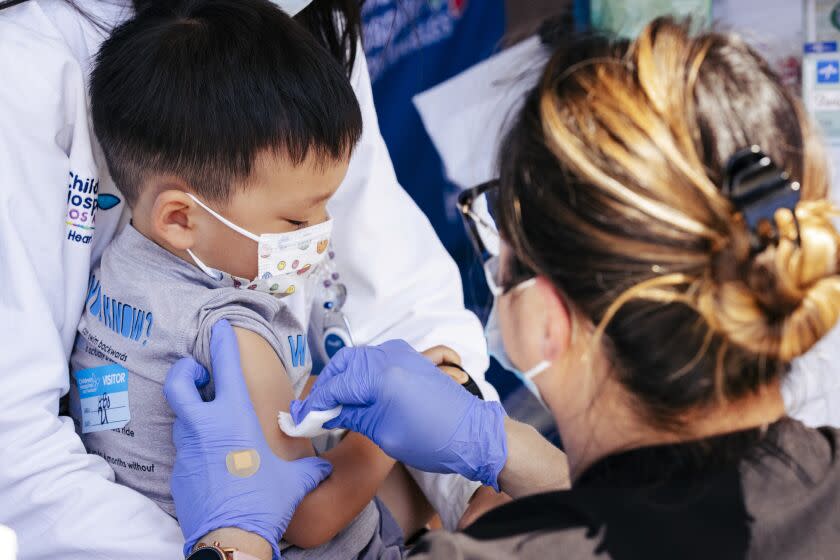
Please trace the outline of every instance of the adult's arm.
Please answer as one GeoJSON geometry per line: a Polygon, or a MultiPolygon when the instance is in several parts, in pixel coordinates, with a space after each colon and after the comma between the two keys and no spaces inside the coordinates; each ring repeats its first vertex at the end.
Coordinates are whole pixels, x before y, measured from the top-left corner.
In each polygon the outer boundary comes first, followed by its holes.
{"type": "Polygon", "coordinates": [[[176,523],[149,499],[114,482],[114,473],[103,459],[87,454],[69,418],[59,416],[59,398],[68,392],[68,356],[84,300],[91,249],[89,244],[67,241],[67,189],[69,169],[90,177],[98,173],[91,153],[83,78],[78,63],[68,54],[61,38],[46,31],[49,24],[35,2],[28,2],[0,13],[0,73],[4,77],[0,93],[0,290],[0,449],[4,450],[0,468],[0,522],[13,528],[19,536],[21,560],[62,558],[66,560],[180,558],[183,539],[176,523]]]}
{"type": "Polygon", "coordinates": [[[564,454],[552,446],[532,428],[507,418],[500,403],[481,400],[466,391],[403,341],[389,341],[376,347],[343,348],[324,369],[306,399],[291,401],[290,412],[298,424],[309,412],[341,407],[337,417],[323,424],[327,428],[340,427],[361,433],[376,443],[390,456],[407,465],[431,472],[455,473],[505,492],[514,498],[537,492],[568,487],[568,465],[564,454]]]}
{"type": "Polygon", "coordinates": [[[568,463],[566,455],[547,440],[532,426],[506,417],[504,421],[508,452],[507,460],[499,475],[499,486],[503,491],[514,499],[537,493],[569,488],[570,482],[568,463]]]}
{"type": "Polygon", "coordinates": [[[416,348],[428,348],[441,344],[453,348],[461,357],[465,368],[481,387],[486,399],[498,399],[495,389],[483,379],[488,362],[482,327],[475,315],[464,308],[462,285],[457,267],[442,245],[427,218],[398,183],[386,146],[379,130],[367,66],[361,45],[351,79],[361,107],[364,126],[363,135],[354,153],[347,178],[328,206],[336,219],[332,238],[339,270],[350,293],[346,309],[356,344],[377,344],[390,339],[404,339],[416,348]]]}

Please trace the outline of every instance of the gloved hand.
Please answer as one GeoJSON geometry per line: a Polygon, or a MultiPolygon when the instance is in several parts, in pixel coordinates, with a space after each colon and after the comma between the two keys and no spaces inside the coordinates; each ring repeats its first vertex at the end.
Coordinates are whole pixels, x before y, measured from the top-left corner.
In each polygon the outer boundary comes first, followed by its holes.
{"type": "Polygon", "coordinates": [[[332,467],[329,462],[315,457],[289,462],[279,459],[268,446],[251,403],[241,370],[238,345],[235,334],[228,321],[222,320],[212,327],[211,354],[215,385],[215,400],[203,403],[197,389],[209,381],[208,371],[191,358],[180,359],[169,371],[164,387],[165,396],[177,417],[173,426],[173,439],[177,452],[171,480],[171,489],[180,525],[185,538],[185,555],[193,548],[197,541],[212,530],[234,527],[260,535],[273,547],[275,560],[280,558],[279,542],[301,500],[331,473],[332,467]],[[247,450],[255,450],[259,463],[255,473],[248,475],[255,465],[253,453],[235,453],[247,450]]]}
{"type": "Polygon", "coordinates": [[[504,424],[505,413],[500,403],[483,401],[468,392],[403,341],[394,340],[375,347],[353,347],[340,350],[318,377],[307,399],[303,401],[292,401],[290,411],[297,424],[312,410],[328,410],[342,404],[340,415],[324,424],[325,428],[342,427],[361,433],[379,445],[388,455],[405,464],[429,472],[456,473],[498,489],[498,476],[507,459],[507,445],[504,424]]]}

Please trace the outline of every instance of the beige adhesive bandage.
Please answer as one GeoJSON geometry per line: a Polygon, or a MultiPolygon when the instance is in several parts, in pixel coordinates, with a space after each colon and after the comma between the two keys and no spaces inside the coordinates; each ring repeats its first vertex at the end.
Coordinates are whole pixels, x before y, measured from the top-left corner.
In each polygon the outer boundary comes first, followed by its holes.
{"type": "Polygon", "coordinates": [[[249,477],[256,473],[260,466],[260,454],[254,449],[239,450],[231,451],[226,455],[226,466],[228,471],[235,476],[244,478],[249,477]]]}

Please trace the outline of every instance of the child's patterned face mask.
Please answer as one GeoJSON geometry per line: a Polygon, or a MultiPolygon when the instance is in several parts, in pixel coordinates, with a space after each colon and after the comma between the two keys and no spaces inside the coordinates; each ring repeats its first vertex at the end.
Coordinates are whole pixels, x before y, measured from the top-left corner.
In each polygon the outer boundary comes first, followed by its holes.
{"type": "Polygon", "coordinates": [[[233,279],[234,286],[268,293],[281,297],[293,294],[297,288],[323,259],[327,254],[333,222],[329,219],[319,224],[291,232],[256,235],[231,222],[210,208],[194,196],[188,193],[193,200],[218,220],[235,231],[257,242],[258,258],[258,276],[252,280],[243,279],[207,266],[189,250],[187,251],[198,267],[212,278],[220,280],[227,276],[233,279]]]}

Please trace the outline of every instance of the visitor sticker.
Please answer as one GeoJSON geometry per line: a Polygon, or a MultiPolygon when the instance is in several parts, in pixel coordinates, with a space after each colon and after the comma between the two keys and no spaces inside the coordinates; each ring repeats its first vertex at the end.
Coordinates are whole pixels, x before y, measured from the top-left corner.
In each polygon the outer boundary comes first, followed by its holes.
{"type": "Polygon", "coordinates": [[[81,370],[75,373],[75,378],[79,393],[82,416],[82,433],[89,433],[106,430],[123,428],[129,421],[130,417],[128,386],[128,372],[123,366],[116,364],[81,370]]]}

